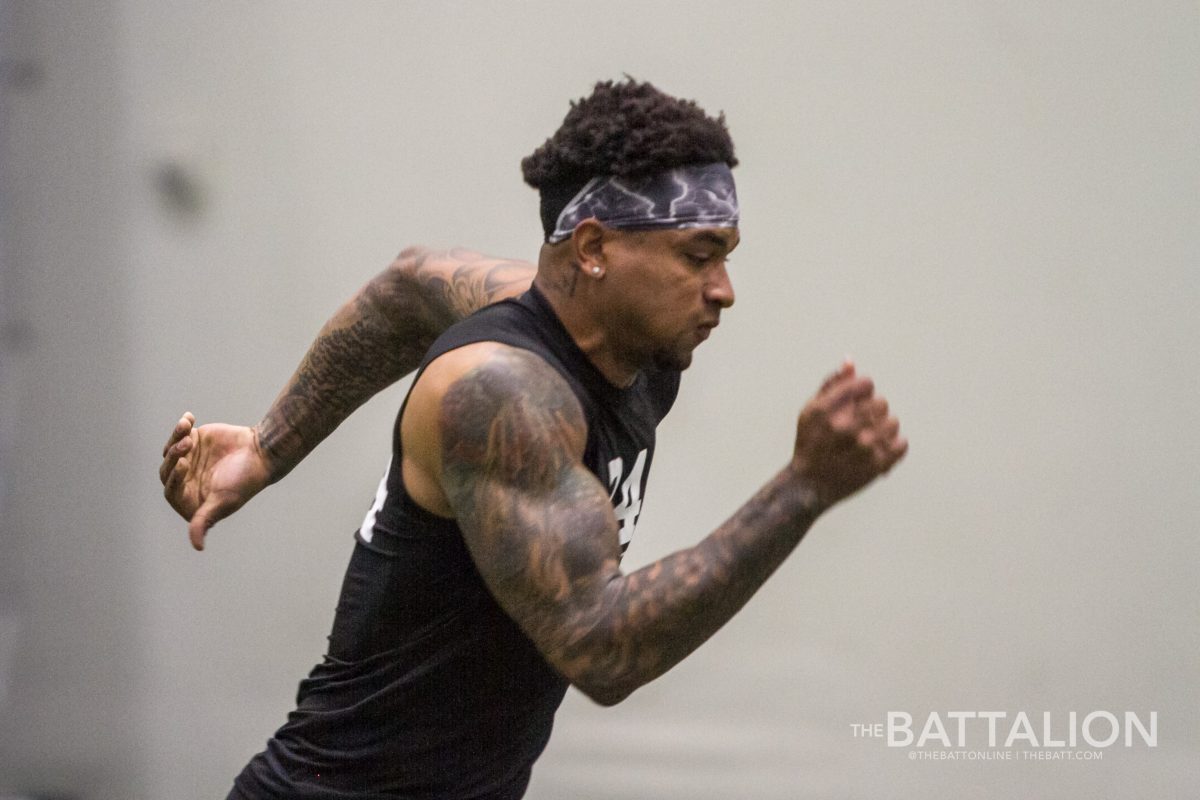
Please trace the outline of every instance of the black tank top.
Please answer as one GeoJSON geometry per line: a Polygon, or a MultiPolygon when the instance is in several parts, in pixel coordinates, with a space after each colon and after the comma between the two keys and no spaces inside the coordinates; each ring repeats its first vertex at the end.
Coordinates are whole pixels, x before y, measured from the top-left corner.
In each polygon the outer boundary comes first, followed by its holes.
{"type": "MultiPolygon", "coordinates": [[[[490,595],[471,558],[455,522],[427,512],[408,497],[401,478],[401,448],[398,415],[391,462],[360,530],[339,601],[326,657],[299,686],[296,711],[236,780],[239,791],[251,798],[390,800],[414,798],[520,798],[526,789],[532,764],[544,749],[567,684],[490,595]]],[[[578,348],[541,293],[533,287],[524,296],[487,307],[448,330],[432,346],[420,368],[452,349],[480,341],[495,341],[536,353],[565,378],[583,407],[588,429],[584,463],[609,489],[619,523],[622,553],[629,543],[639,515],[655,443],[655,427],[675,401],[679,372],[645,369],[630,387],[621,389],[609,383],[578,348]]]]}

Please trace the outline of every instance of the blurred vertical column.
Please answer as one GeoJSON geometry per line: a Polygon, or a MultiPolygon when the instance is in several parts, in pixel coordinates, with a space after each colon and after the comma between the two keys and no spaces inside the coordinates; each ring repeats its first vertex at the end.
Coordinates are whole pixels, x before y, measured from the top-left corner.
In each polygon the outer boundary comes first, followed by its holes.
{"type": "MultiPolygon", "coordinates": [[[[16,3],[11,0],[0,0],[0,520],[6,520],[15,469],[12,448],[17,422],[16,410],[20,376],[18,364],[22,352],[29,345],[30,329],[16,301],[18,276],[15,264],[19,232],[14,222],[12,123],[16,95],[35,90],[39,74],[38,64],[26,53],[22,53],[14,37],[16,3]]],[[[17,610],[18,560],[10,557],[11,537],[6,529],[0,541],[0,718],[4,714],[8,701],[19,634],[20,616],[17,610]]]]}
{"type": "Polygon", "coordinates": [[[130,193],[119,6],[80,0],[40,3],[0,0],[0,423],[0,676],[5,694],[0,702],[0,791],[44,797],[132,800],[143,796],[139,715],[144,671],[138,609],[140,587],[131,500],[144,487],[130,475],[154,476],[134,452],[131,417],[137,402],[129,386],[132,369],[127,217],[130,193]]]}

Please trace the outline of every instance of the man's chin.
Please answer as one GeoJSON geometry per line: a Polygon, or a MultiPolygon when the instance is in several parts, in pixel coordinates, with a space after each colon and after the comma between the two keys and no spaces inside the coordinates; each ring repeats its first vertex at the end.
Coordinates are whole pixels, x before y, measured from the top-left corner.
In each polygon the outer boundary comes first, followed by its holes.
{"type": "Polygon", "coordinates": [[[653,363],[658,369],[668,371],[682,371],[687,369],[692,362],[692,351],[688,350],[681,351],[660,351],[654,354],[653,363]]]}

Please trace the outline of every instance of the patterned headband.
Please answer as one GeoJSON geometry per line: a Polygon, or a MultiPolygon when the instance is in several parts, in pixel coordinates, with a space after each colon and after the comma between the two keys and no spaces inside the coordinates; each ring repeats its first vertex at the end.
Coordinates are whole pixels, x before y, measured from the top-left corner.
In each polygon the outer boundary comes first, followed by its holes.
{"type": "Polygon", "coordinates": [[[547,243],[557,243],[569,238],[579,223],[593,217],[608,227],[623,229],[674,229],[704,227],[738,227],[739,209],[732,173],[727,163],[717,162],[712,164],[684,166],[637,178],[602,176],[591,179],[566,205],[558,215],[554,231],[547,238],[547,243]]]}

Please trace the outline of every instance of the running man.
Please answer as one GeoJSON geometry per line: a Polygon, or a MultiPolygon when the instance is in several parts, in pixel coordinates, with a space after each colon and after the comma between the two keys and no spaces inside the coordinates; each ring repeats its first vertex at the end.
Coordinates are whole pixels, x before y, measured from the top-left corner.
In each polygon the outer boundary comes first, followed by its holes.
{"type": "Polygon", "coordinates": [[[591,95],[573,104],[558,132],[522,163],[525,180],[540,192],[544,240],[537,267],[464,253],[408,251],[331,318],[262,423],[254,428],[195,424],[186,414],[168,440],[160,473],[169,502],[188,520],[192,544],[199,549],[209,528],[289,470],[364,400],[417,366],[420,371],[396,419],[392,460],[360,529],[338,606],[327,656],[300,685],[297,709],[238,777],[230,800],[285,798],[520,798],[549,737],[554,715],[569,684],[603,705],[615,704],[686,657],[735,614],[788,556],[822,512],[890,470],[908,449],[887,403],[849,361],[829,377],[799,415],[792,457],[730,519],[695,545],[628,574],[620,570],[620,557],[635,532],[654,454],[656,426],[674,403],[681,373],[735,299],[725,262],[739,241],[734,148],[723,121],[646,83],[599,83],[591,95]]]}

